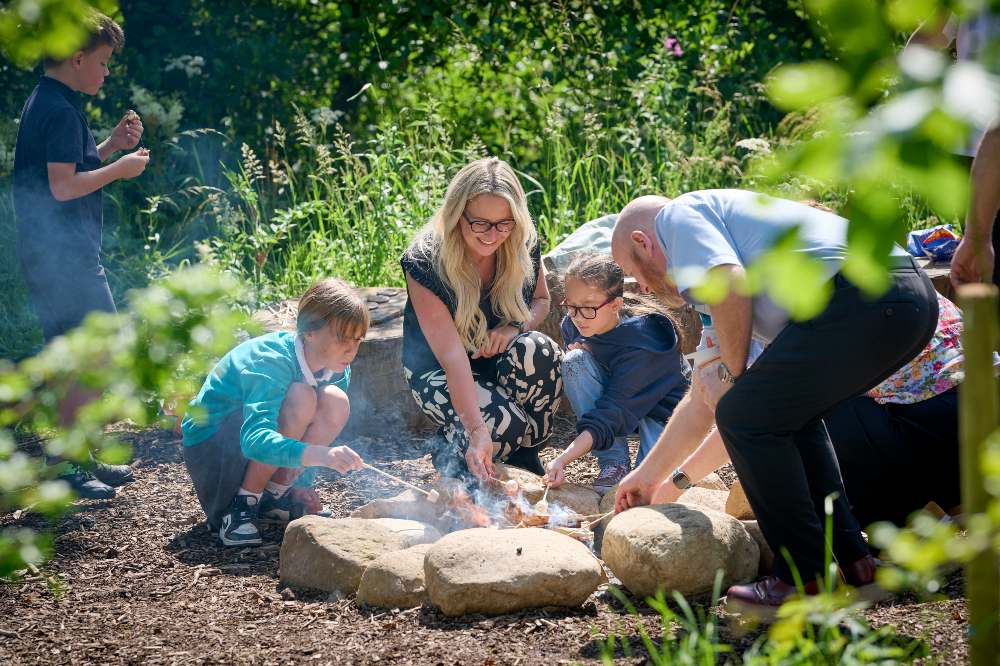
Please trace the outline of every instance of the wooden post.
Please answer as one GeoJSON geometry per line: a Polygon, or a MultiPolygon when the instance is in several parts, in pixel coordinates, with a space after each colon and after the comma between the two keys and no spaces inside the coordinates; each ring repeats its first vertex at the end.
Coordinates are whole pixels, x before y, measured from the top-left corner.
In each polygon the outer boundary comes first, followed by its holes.
{"type": "MultiPolygon", "coordinates": [[[[986,512],[988,499],[983,480],[981,461],[986,439],[998,427],[998,390],[993,371],[992,354],[997,347],[998,335],[998,290],[994,285],[971,284],[958,287],[958,301],[963,312],[964,326],[963,339],[965,379],[959,394],[960,413],[959,417],[962,485],[962,512],[968,518],[986,512]]],[[[966,565],[966,592],[968,597],[970,662],[972,666],[995,666],[1000,650],[1000,578],[998,574],[997,555],[991,547],[966,565]]]]}

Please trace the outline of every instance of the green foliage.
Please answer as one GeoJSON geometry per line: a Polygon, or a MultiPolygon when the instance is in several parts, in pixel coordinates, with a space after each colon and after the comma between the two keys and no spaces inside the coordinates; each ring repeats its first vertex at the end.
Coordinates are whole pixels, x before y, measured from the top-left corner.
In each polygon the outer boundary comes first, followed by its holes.
{"type": "MultiPolygon", "coordinates": [[[[79,328],[52,341],[41,353],[16,365],[7,364],[0,369],[0,427],[11,429],[17,427],[48,435],[43,447],[45,454],[82,462],[92,453],[99,459],[118,463],[130,455],[126,446],[103,432],[106,424],[126,420],[140,426],[157,424],[162,403],[170,404],[195,393],[210,365],[234,344],[235,331],[248,327],[245,316],[231,306],[240,302],[242,292],[234,278],[217,275],[204,266],[180,271],[131,295],[129,309],[123,314],[92,313],[79,328]],[[80,410],[73,425],[64,428],[58,417],[58,404],[68,393],[82,389],[97,397],[80,410]]],[[[24,506],[53,517],[65,510],[73,498],[65,482],[49,480],[56,470],[16,448],[9,430],[0,430],[0,511],[24,506]]],[[[48,541],[29,530],[6,530],[0,536],[0,577],[41,561],[48,551],[48,541]]]]}
{"type": "Polygon", "coordinates": [[[85,24],[88,14],[95,9],[109,15],[114,15],[118,4],[115,0],[13,0],[0,13],[0,45],[5,55],[21,65],[31,64],[43,57],[62,59],[71,55],[85,44],[89,36],[85,24]]]}
{"type": "MultiPolygon", "coordinates": [[[[956,221],[964,212],[968,197],[967,168],[953,153],[968,137],[968,126],[981,120],[963,97],[978,87],[988,101],[991,84],[982,70],[971,64],[950,65],[944,56],[916,46],[899,53],[892,35],[912,28],[927,15],[918,12],[937,9],[941,3],[921,3],[916,10],[899,2],[875,3],[859,0],[815,0],[807,4],[811,14],[836,51],[836,59],[781,66],[769,77],[768,90],[775,104],[788,111],[813,111],[815,123],[810,137],[758,162],[758,173],[771,182],[787,182],[789,174],[823,188],[848,192],[841,211],[849,220],[849,255],[843,271],[852,281],[874,294],[886,288],[888,255],[893,242],[900,242],[909,226],[904,201],[908,195],[919,194],[937,217],[956,221]],[[967,88],[948,84],[968,75],[967,88]]],[[[793,303],[792,295],[772,294],[785,306],[793,303]]]]}
{"type": "MultiPolygon", "coordinates": [[[[673,592],[673,605],[667,603],[661,591],[645,603],[659,615],[660,630],[652,635],[634,605],[617,589],[613,587],[608,590],[620,600],[636,622],[640,641],[651,663],[657,666],[671,666],[677,664],[716,664],[754,666],[790,666],[886,664],[907,664],[929,655],[928,646],[924,641],[899,636],[889,625],[874,630],[861,615],[866,605],[857,603],[851,590],[845,589],[792,600],[781,607],[777,621],[741,655],[736,655],[720,633],[716,606],[693,608],[679,593],[673,592]]],[[[627,659],[635,657],[630,638],[613,632],[605,637],[595,637],[602,662],[611,666],[619,655],[627,659]]],[[[712,595],[713,600],[719,598],[721,575],[719,571],[712,595]]]]}

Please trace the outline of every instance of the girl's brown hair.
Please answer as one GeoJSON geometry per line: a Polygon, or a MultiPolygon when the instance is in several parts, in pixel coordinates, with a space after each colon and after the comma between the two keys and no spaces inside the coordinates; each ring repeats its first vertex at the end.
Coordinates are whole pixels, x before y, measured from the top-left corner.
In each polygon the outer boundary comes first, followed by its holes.
{"type": "Polygon", "coordinates": [[[575,257],[566,269],[563,279],[563,288],[565,293],[565,281],[571,278],[604,291],[609,298],[622,297],[624,302],[620,312],[621,316],[638,316],[656,313],[666,316],[672,323],[677,331],[682,330],[675,316],[652,298],[639,294],[625,294],[624,289],[624,272],[608,253],[585,252],[575,257]]]}
{"type": "Polygon", "coordinates": [[[297,320],[297,331],[303,333],[318,330],[334,322],[335,333],[342,338],[359,338],[365,335],[369,327],[369,316],[366,302],[347,283],[335,278],[327,278],[314,283],[300,299],[297,320]]]}

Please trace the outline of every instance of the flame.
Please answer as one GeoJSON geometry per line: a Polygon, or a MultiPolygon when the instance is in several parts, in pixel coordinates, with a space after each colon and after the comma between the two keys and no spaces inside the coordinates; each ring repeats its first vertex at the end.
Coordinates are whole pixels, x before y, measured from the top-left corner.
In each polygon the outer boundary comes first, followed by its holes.
{"type": "Polygon", "coordinates": [[[467,527],[542,527],[573,526],[577,524],[577,514],[566,506],[554,501],[548,501],[544,511],[540,511],[538,506],[528,501],[522,488],[502,479],[491,478],[480,481],[471,491],[459,480],[442,478],[437,483],[445,514],[451,516],[458,523],[467,527]]]}
{"type": "Polygon", "coordinates": [[[475,503],[471,495],[462,487],[457,484],[444,494],[447,498],[445,505],[450,512],[463,522],[472,526],[483,527],[491,526],[493,522],[489,513],[486,508],[475,503]]]}

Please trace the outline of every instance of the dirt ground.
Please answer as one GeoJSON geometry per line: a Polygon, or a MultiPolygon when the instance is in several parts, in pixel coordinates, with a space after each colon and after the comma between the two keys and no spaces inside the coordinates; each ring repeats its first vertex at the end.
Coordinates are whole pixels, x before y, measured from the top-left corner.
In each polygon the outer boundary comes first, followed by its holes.
{"type": "MultiPolygon", "coordinates": [[[[184,469],[179,441],[171,432],[152,430],[125,434],[134,447],[136,480],[110,501],[80,501],[55,527],[55,557],[36,574],[0,587],[0,663],[186,664],[191,663],[246,664],[322,663],[341,664],[546,664],[601,663],[596,637],[612,632],[630,637],[632,655],[619,663],[645,663],[635,622],[606,590],[600,590],[578,611],[544,609],[497,617],[473,616],[450,620],[429,607],[397,612],[374,611],[360,607],[351,600],[283,589],[277,580],[280,530],[266,531],[264,548],[226,549],[209,533],[184,469]]],[[[866,615],[876,625],[890,624],[903,634],[927,639],[937,663],[958,664],[967,660],[963,639],[967,609],[960,578],[947,585],[943,600],[922,603],[906,598],[870,609],[866,615]]],[[[418,437],[399,441],[359,439],[351,443],[368,460],[417,484],[430,482],[434,471],[418,437]]],[[[397,494],[400,489],[369,471],[342,477],[321,473],[316,486],[335,516],[343,516],[371,499],[397,494]]],[[[597,471],[589,458],[570,467],[570,480],[589,483],[597,471]]],[[[45,526],[40,517],[0,515],[0,526],[45,526]]],[[[564,446],[572,436],[572,423],[560,420],[555,445],[564,446]]],[[[738,637],[723,633],[742,651],[760,634],[738,637]]],[[[655,616],[642,616],[651,633],[659,633],[655,616]]]]}

